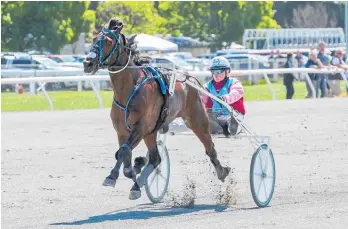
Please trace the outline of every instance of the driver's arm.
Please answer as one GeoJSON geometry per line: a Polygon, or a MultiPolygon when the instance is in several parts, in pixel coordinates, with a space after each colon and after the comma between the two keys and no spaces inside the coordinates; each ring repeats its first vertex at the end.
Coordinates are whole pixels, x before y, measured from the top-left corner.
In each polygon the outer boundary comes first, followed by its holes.
{"type": "Polygon", "coordinates": [[[239,80],[235,79],[234,78],[234,83],[230,86],[229,93],[229,94],[223,96],[224,99],[226,103],[230,105],[241,99],[244,95],[244,89],[241,82],[239,80]]]}

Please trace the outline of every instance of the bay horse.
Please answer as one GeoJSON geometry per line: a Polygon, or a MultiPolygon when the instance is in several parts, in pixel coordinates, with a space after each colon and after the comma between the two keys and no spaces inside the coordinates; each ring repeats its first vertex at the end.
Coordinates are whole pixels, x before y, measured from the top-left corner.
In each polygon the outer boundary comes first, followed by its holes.
{"type": "Polygon", "coordinates": [[[180,117],[184,120],[187,127],[191,129],[203,144],[206,152],[216,171],[218,179],[223,182],[231,169],[227,167],[223,167],[218,159],[210,133],[208,115],[197,90],[179,81],[175,82],[175,90],[171,96],[163,86],[163,82],[170,71],[158,68],[153,68],[147,64],[143,63],[144,59],[139,56],[134,39],[136,35],[128,39],[120,32],[125,24],[119,19],[111,18],[106,27],[95,37],[89,53],[83,63],[85,73],[94,74],[101,68],[108,68],[114,95],[110,116],[118,137],[119,149],[115,154],[116,164],[104,181],[102,185],[114,187],[119,176],[119,171],[122,164],[124,176],[131,179],[135,182],[130,191],[129,199],[138,199],[141,195],[141,188],[152,171],[162,162],[157,146],[157,131],[167,132],[169,124],[175,119],[180,117]],[[148,150],[148,162],[146,157],[136,157],[132,168],[132,150],[139,144],[142,139],[145,143],[148,150]],[[148,75],[155,76],[157,72],[157,77],[149,77],[148,75]],[[135,177],[140,174],[138,178],[135,177]]]}

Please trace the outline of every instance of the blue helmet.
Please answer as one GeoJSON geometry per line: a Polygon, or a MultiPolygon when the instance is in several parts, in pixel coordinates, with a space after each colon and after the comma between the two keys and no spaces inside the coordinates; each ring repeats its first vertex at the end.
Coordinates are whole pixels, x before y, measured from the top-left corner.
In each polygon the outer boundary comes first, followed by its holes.
{"type": "Polygon", "coordinates": [[[229,69],[230,71],[231,67],[229,61],[224,57],[222,56],[217,56],[212,59],[211,64],[210,70],[222,70],[229,69]]]}

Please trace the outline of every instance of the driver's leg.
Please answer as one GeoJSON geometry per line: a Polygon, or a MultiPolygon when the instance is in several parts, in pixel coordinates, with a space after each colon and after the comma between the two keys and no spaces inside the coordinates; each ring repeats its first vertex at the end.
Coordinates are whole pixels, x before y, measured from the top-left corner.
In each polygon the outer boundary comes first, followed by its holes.
{"type": "Polygon", "coordinates": [[[223,131],[223,134],[227,137],[229,137],[231,134],[229,129],[229,125],[231,117],[230,115],[219,115],[221,116],[217,117],[217,121],[218,123],[221,127],[223,131]]]}
{"type": "Polygon", "coordinates": [[[222,132],[221,129],[221,128],[217,122],[217,118],[215,113],[211,112],[208,112],[209,119],[210,133],[213,134],[218,134],[222,132]]]}
{"type": "Polygon", "coordinates": [[[233,118],[235,117],[231,117],[230,124],[230,129],[229,127],[231,135],[233,135],[233,136],[237,134],[239,124],[238,126],[238,122],[233,118]]]}

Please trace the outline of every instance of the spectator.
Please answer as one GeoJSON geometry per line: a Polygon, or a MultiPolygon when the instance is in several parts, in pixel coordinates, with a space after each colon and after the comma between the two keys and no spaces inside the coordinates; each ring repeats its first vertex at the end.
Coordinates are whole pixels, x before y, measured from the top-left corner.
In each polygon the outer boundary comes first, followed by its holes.
{"type": "MultiPolygon", "coordinates": [[[[331,64],[332,62],[332,65],[337,67],[340,68],[344,69],[347,72],[348,72],[348,65],[344,62],[343,57],[344,57],[344,53],[343,49],[339,49],[341,48],[337,49],[335,54],[336,54],[334,58],[333,57],[331,64]]],[[[346,80],[348,76],[348,73],[346,73],[345,74],[346,80]]],[[[348,94],[348,87],[346,84],[346,90],[348,94]]]]}
{"type": "MultiPolygon", "coordinates": [[[[319,97],[318,93],[320,87],[321,93],[321,97],[325,97],[327,89],[329,89],[327,82],[328,80],[328,74],[318,74],[317,79],[316,85],[316,89],[317,97],[319,97]]],[[[324,66],[331,67],[330,62],[329,56],[326,53],[326,43],[322,41],[322,42],[319,43],[319,50],[318,57],[321,62],[324,66]]]]}
{"type": "MultiPolygon", "coordinates": [[[[286,99],[292,99],[294,93],[294,89],[293,85],[294,77],[292,73],[286,73],[285,75],[284,73],[284,77],[283,84],[285,85],[286,89],[286,99]]],[[[284,66],[284,68],[292,68],[293,66],[293,60],[294,60],[292,52],[287,55],[287,59],[286,62],[284,66]]]]}
{"type": "Polygon", "coordinates": [[[303,55],[301,54],[299,50],[297,50],[295,58],[296,59],[298,64],[298,68],[301,68],[305,66],[305,63],[303,55]]]}
{"type": "MultiPolygon", "coordinates": [[[[309,58],[305,66],[307,68],[325,68],[325,67],[318,58],[318,54],[317,50],[313,49],[309,54],[309,58]]],[[[313,85],[315,87],[317,95],[318,97],[317,83],[318,75],[316,74],[311,73],[309,75],[313,85]]],[[[313,94],[309,84],[306,79],[307,96],[304,98],[309,98],[313,97],[313,94]]],[[[325,84],[325,88],[326,90],[326,86],[325,84]]]]}
{"type": "Polygon", "coordinates": [[[274,68],[274,64],[276,60],[276,58],[274,50],[271,50],[270,54],[268,58],[268,63],[270,64],[270,68],[274,68]]]}
{"type": "Polygon", "coordinates": [[[276,58],[280,58],[281,56],[280,50],[278,49],[277,48],[276,54],[276,58]]]}
{"type": "Polygon", "coordinates": [[[336,67],[344,69],[346,71],[348,71],[348,66],[344,61],[343,59],[344,53],[343,49],[339,48],[340,49],[337,49],[335,53],[335,57],[333,57],[332,62],[331,62],[333,66],[337,66],[336,67]]]}

